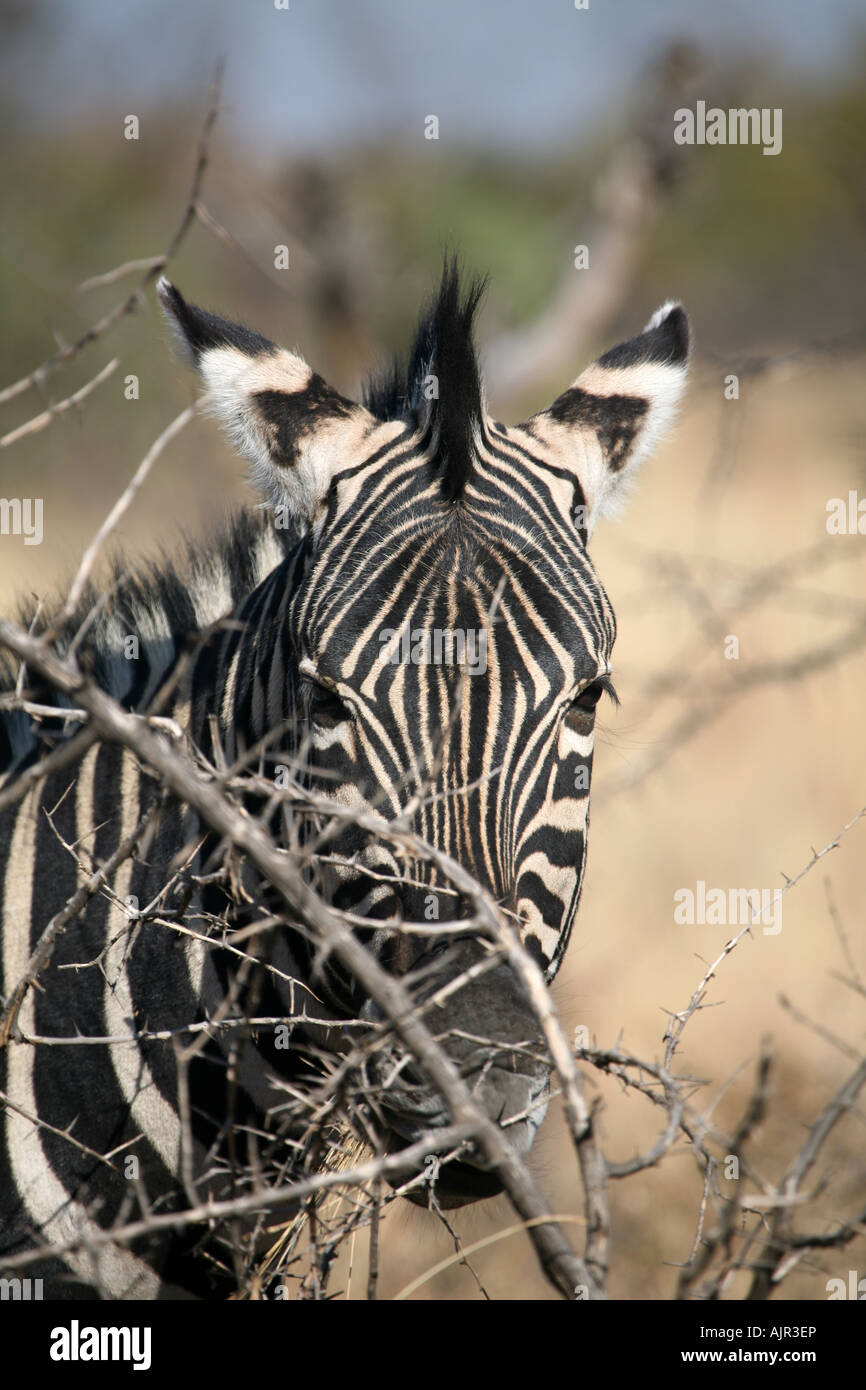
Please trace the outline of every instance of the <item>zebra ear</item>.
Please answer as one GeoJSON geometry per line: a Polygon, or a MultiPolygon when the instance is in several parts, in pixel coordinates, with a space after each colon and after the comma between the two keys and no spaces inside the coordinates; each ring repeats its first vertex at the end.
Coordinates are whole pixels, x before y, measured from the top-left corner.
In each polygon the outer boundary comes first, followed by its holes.
{"type": "Polygon", "coordinates": [[[522,428],[548,448],[557,462],[576,474],[585,499],[588,535],[599,516],[615,510],[641,464],[671,425],[685,386],[690,345],[689,323],[682,306],[668,301],[652,317],[641,334],[605,353],[544,411],[528,420],[522,428]]]}
{"type": "Polygon", "coordinates": [[[157,286],[160,303],[174,333],[179,356],[199,372],[207,389],[204,401],[207,409],[223,423],[234,445],[251,463],[253,481],[271,505],[285,505],[291,514],[312,521],[327,494],[338,465],[357,457],[359,444],[380,423],[363,407],[339,395],[297,355],[287,351],[256,332],[187,303],[172,284],[163,276],[157,286]]]}

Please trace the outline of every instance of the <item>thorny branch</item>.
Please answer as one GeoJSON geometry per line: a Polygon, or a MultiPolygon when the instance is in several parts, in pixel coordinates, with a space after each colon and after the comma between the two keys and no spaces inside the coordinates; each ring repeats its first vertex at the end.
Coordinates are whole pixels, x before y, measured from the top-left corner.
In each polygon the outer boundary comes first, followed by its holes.
{"type": "MultiPolygon", "coordinates": [[[[454,1123],[470,1126],[473,1139],[497,1171],[519,1215],[529,1222],[547,1215],[547,1206],[526,1168],[497,1126],[483,1114],[460,1074],[421,1021],[406,988],[377,964],[338,913],[328,908],[298,874],[286,868],[285,858],[262,828],[214,787],[193,764],[137,716],[126,712],[68,661],[50,652],[41,641],[0,620],[0,643],[88,712],[101,737],[131,749],[183,803],[193,808],[210,828],[239,851],[283,897],[291,919],[302,924],[346,965],[387,1017],[447,1103],[454,1123]]],[[[530,1235],[548,1279],[568,1298],[578,1286],[587,1288],[592,1296],[602,1295],[593,1275],[571,1249],[556,1224],[547,1222],[531,1227],[530,1235]]]]}
{"type": "MultiPolygon", "coordinates": [[[[513,929],[458,864],[377,815],[359,812],[359,825],[432,859],[445,879],[471,900],[480,925],[507,955],[526,985],[566,1091],[566,1110],[582,1166],[587,1199],[587,1242],[585,1263],[571,1251],[527,1171],[494,1124],[483,1116],[462,1079],[422,1020],[422,1014],[398,979],[387,975],[357,940],[350,926],[306,885],[291,860],[228,794],[142,717],[122,710],[69,660],[58,657],[44,640],[0,621],[0,642],[86,712],[96,736],[123,744],[158,775],[161,785],[199,813],[203,822],[242,853],[282,895],[291,920],[300,923],[352,970],[447,1102],[461,1140],[471,1136],[496,1167],[551,1281],[567,1297],[580,1285],[594,1297],[603,1296],[608,1234],[606,1187],[610,1179],[628,1177],[662,1160],[682,1133],[709,1175],[712,1158],[705,1145],[710,1128],[696,1113],[682,1090],[692,1082],[673,1076],[669,1068],[686,1023],[699,1008],[716,969],[749,929],[744,927],[706,972],[687,1009],[675,1017],[663,1069],[615,1051],[605,1054],[582,1048],[583,1059],[628,1078],[667,1110],[665,1129],[649,1153],[616,1163],[604,1157],[593,1138],[588,1156],[585,1146],[594,1121],[580,1090],[568,1092],[576,1071],[551,1004],[533,962],[524,957],[513,929]],[[631,1074],[654,1078],[659,1094],[631,1074]]],[[[780,1189],[765,1188],[757,1204],[774,1212],[764,1255],[757,1257],[753,1297],[766,1296],[783,1254],[802,1245],[804,1238],[789,1231],[791,1199],[837,1120],[850,1107],[866,1078],[863,1064],[814,1128],[780,1189]]],[[[46,930],[3,1014],[3,1039],[9,1039],[23,994],[36,978],[56,936],[77,915],[120,862],[132,852],[144,827],[138,826],[106,865],[95,871],[46,930]]],[[[721,1249],[728,1261],[711,1288],[721,1287],[737,1265],[730,1254],[738,1212],[755,1208],[756,1202],[741,1191],[745,1169],[725,1202],[723,1224],[706,1235],[680,1277],[681,1297],[688,1293],[721,1249]]],[[[330,1185],[311,1178],[312,1186],[293,1184],[273,1190],[256,1180],[253,1191],[207,1208],[211,1219],[280,1208],[330,1185]]],[[[766,1106],[769,1054],[761,1062],[758,1088],[737,1131],[727,1143],[727,1153],[738,1160],[766,1106]]],[[[790,891],[866,813],[866,807],[788,881],[784,891],[790,891]]],[[[152,1215],[106,1235],[121,1242],[154,1227],[152,1215]]],[[[358,1182],[383,1175],[400,1165],[379,1161],[355,1170],[358,1182]]],[[[189,1212],[159,1218],[166,1224],[198,1220],[194,1188],[188,1180],[189,1212]]],[[[854,1227],[849,1221],[838,1225],[838,1244],[850,1239],[854,1227]]],[[[833,1239],[822,1232],[819,1242],[826,1247],[833,1239]]],[[[213,1027],[236,1020],[214,1018],[213,1027]]],[[[344,1173],[333,1185],[353,1181],[344,1173]]],[[[120,1044],[121,1039],[103,1039],[105,1045],[120,1044]]],[[[247,1019],[249,1027],[266,1021],[247,1019]]]]}

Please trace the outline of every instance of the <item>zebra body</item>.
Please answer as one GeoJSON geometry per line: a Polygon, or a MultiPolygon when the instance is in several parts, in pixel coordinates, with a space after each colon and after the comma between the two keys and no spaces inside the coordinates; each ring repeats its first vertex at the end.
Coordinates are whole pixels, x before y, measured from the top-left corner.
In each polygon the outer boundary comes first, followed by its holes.
{"type": "MultiPolygon", "coordinates": [[[[370,388],[364,406],[342,398],[296,357],[250,331],[191,306],[165,281],[159,294],[184,355],[204,378],[209,404],[249,462],[268,509],[241,517],[217,544],[192,556],[184,574],[168,569],[120,580],[81,645],[97,681],[128,709],[159,712],[214,774],[239,762],[256,775],[271,826],[288,844],[297,831],[267,789],[280,771],[304,785],[315,805],[347,813],[314,870],[326,899],[369,924],[359,929],[371,952],[424,998],[468,970],[471,977],[436,1009],[436,1032],[491,1117],[505,1123],[517,1151],[526,1153],[543,1116],[550,1067],[534,1013],[514,975],[473,930],[446,937],[401,930],[401,923],[461,922],[471,914],[436,863],[436,852],[460,863],[501,906],[549,981],[559,968],[577,908],[585,862],[595,703],[608,686],[615,618],[585,548],[595,522],[668,423],[683,385],[689,333],[681,308],[665,305],[641,335],[599,359],[545,411],[510,429],[486,415],[471,334],[479,288],[461,298],[455,270],[447,267],[439,294],[422,322],[407,373],[370,388]],[[351,811],[396,818],[435,853],[406,859],[352,822],[351,811]]],[[[181,1072],[177,1055],[185,1025],[231,1015],[310,1020],[298,1036],[339,1057],[347,1020],[376,1021],[376,1008],[334,961],[320,967],[312,941],[289,924],[264,935],[257,970],[238,960],[228,935],[264,914],[267,894],[242,865],[232,890],[212,835],[124,747],[94,742],[76,761],[46,777],[0,818],[3,996],[11,997],[45,928],[80,887],[81,877],[137,835],[135,850],[58,936],[49,963],[19,1005],[13,1037],[1,1050],[0,1261],[31,1245],[75,1245],[37,1269],[55,1296],[218,1296],[238,1272],[199,1255],[196,1236],[141,1238],[122,1248],[87,1238],[121,1219],[233,1191],[236,1144],[267,1142],[287,1097],[316,1079],[302,1045],[282,1053],[264,1031],[219,1028],[181,1072]],[[110,1038],[100,1045],[32,1040],[110,1038]]],[[[432,1087],[416,1078],[383,1091],[381,1142],[394,1151],[448,1121],[447,1107],[432,1087]]],[[[64,733],[61,697],[30,684],[30,698],[59,707],[41,735],[17,713],[4,720],[9,782],[64,733]]],[[[437,1187],[442,1205],[458,1205],[501,1189],[479,1154],[443,1166],[437,1187]]],[[[300,1169],[306,1161],[303,1125],[281,1132],[300,1169]]],[[[68,646],[95,593],[58,642],[68,646]]]]}

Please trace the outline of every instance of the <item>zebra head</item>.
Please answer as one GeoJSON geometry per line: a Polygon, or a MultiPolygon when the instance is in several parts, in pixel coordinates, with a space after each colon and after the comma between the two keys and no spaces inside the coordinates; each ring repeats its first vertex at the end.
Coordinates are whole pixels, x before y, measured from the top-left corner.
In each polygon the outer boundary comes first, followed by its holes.
{"type": "MultiPolygon", "coordinates": [[[[305,719],[309,785],[335,809],[377,813],[405,831],[402,849],[353,824],[330,843],[326,888],[334,904],[370,921],[365,936],[381,962],[410,981],[419,1000],[437,996],[427,1022],[520,1152],[528,1150],[545,1109],[550,1065],[535,1014],[513,972],[473,924],[471,901],[450,882],[446,860],[456,861],[500,905],[549,982],[560,966],[576,912],[585,862],[595,714],[600,697],[614,694],[610,676],[615,617],[587,550],[597,518],[615,508],[640,464],[668,426],[684,387],[689,344],[687,316],[678,304],[663,305],[638,336],[604,354],[541,412],[510,428],[487,415],[472,337],[481,285],[461,291],[455,266],[446,266],[439,292],[421,321],[408,367],[370,385],[361,404],[339,395],[299,357],[249,330],[187,304],[166,280],[160,297],[185,354],[204,379],[209,408],[223,421],[269,504],[294,518],[302,530],[303,563],[285,611],[293,660],[285,674],[305,719]]],[[[397,1149],[449,1119],[443,1102],[403,1059],[382,1095],[390,1145],[397,1149]]],[[[441,1169],[437,1194],[442,1205],[457,1205],[500,1190],[479,1154],[441,1169]]],[[[325,987],[342,1010],[374,1019],[376,1009],[331,965],[325,987]]]]}

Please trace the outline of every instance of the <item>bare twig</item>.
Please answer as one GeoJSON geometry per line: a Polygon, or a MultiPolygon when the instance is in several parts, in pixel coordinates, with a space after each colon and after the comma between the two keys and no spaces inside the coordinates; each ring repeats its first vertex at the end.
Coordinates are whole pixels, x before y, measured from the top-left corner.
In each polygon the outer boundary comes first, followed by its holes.
{"type": "Polygon", "coordinates": [[[57,417],[80,405],[95,389],[112,375],[119,363],[119,358],[114,358],[90,381],[67,398],[53,405],[43,412],[0,438],[0,448],[6,448],[25,437],[39,432],[45,428],[57,417]]]}

